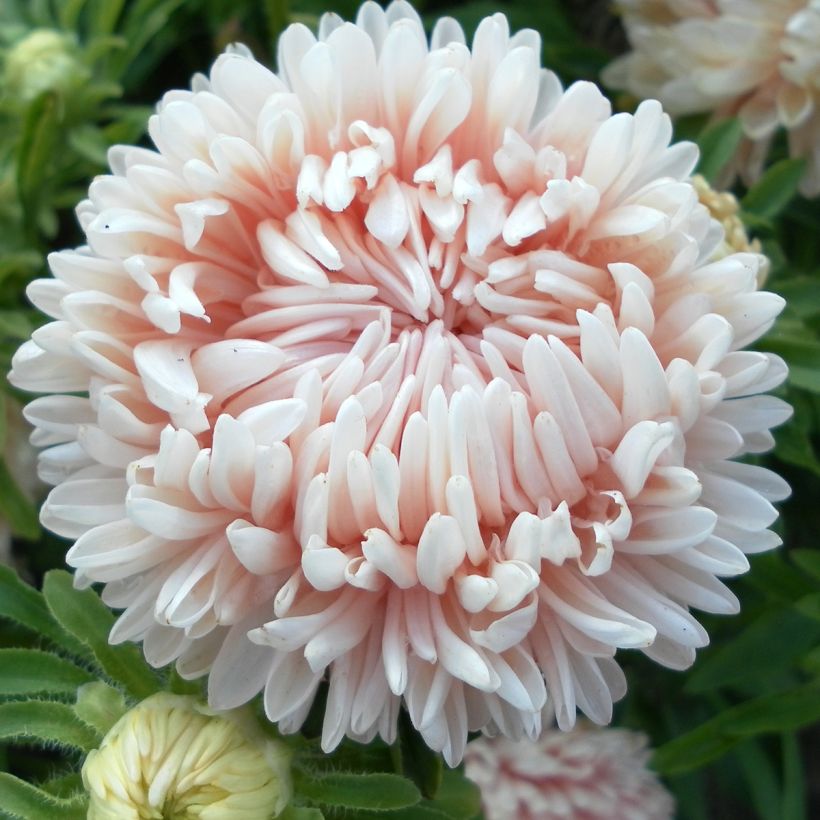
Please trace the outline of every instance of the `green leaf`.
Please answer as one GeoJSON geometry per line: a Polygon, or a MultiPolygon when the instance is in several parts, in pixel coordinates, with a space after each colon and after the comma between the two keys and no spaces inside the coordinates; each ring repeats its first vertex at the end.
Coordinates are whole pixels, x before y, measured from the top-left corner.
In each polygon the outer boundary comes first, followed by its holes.
{"type": "Polygon", "coordinates": [[[442,782],[435,800],[430,805],[455,820],[475,817],[481,811],[481,797],[479,788],[475,783],[465,777],[463,771],[456,769],[444,769],[442,782]]]}
{"type": "MultiPolygon", "coordinates": [[[[412,807],[390,812],[389,816],[390,820],[452,820],[453,815],[448,814],[439,808],[433,803],[429,803],[425,801],[412,807]]],[[[469,820],[473,815],[461,815],[458,820],[469,820]]],[[[359,817],[366,820],[366,816],[363,812],[359,817]]]]}
{"type": "Polygon", "coordinates": [[[820,639],[820,624],[815,624],[796,612],[787,609],[770,612],[761,616],[733,640],[724,644],[704,657],[686,683],[686,690],[693,693],[701,693],[723,687],[747,683],[751,679],[757,684],[787,668],[820,639]]]}
{"type": "Polygon", "coordinates": [[[45,575],[43,592],[47,605],[58,622],[71,634],[90,648],[101,669],[115,681],[122,684],[128,692],[138,699],[142,699],[157,691],[159,687],[156,675],[148,668],[138,649],[131,645],[111,646],[108,641],[108,635],[113,624],[113,616],[92,589],[78,590],[73,588],[71,574],[61,570],[52,570],[45,575]]]}
{"type": "Polygon", "coordinates": [[[39,520],[36,508],[21,490],[12,476],[4,460],[0,460],[0,514],[9,524],[13,533],[28,540],[37,540],[40,535],[40,529],[39,520]]]}
{"type": "Polygon", "coordinates": [[[401,773],[414,782],[424,797],[430,799],[434,799],[441,784],[443,767],[441,756],[429,748],[420,735],[412,725],[408,713],[401,709],[399,717],[399,747],[401,762],[401,773]]]}
{"type": "Polygon", "coordinates": [[[101,681],[94,681],[79,688],[74,711],[84,722],[94,727],[101,735],[105,735],[122,716],[126,712],[128,707],[124,697],[120,691],[101,681]]]}
{"type": "Polygon", "coordinates": [[[81,794],[72,799],[60,799],[6,772],[0,772],[0,806],[5,813],[24,820],[53,820],[58,817],[62,820],[84,820],[87,813],[87,795],[81,794]]]}
{"type": "Polygon", "coordinates": [[[816,621],[820,621],[820,593],[816,593],[804,597],[798,600],[795,604],[796,609],[802,614],[816,621]]]}
{"type": "Polygon", "coordinates": [[[312,807],[300,807],[291,805],[286,807],[284,811],[277,816],[277,820],[324,820],[324,815],[318,808],[312,807]]]}
{"type": "Polygon", "coordinates": [[[792,732],[791,734],[783,734],[782,740],[783,754],[783,803],[780,817],[784,820],[806,820],[807,815],[806,796],[806,786],[804,776],[804,765],[797,738],[792,732]]]}
{"type": "Polygon", "coordinates": [[[24,210],[25,222],[29,232],[33,232],[37,223],[40,204],[45,199],[46,183],[55,151],[57,135],[62,132],[58,122],[58,96],[51,92],[45,92],[39,96],[29,105],[24,118],[17,163],[17,184],[19,197],[24,210]]]}
{"type": "Polygon", "coordinates": [[[81,750],[87,752],[99,745],[100,737],[94,729],[81,720],[70,706],[62,703],[47,701],[31,700],[29,701],[14,701],[0,704],[0,739],[14,741],[38,741],[81,750]]]}
{"type": "Polygon", "coordinates": [[[729,709],[692,730],[660,747],[653,757],[653,767],[662,774],[668,775],[690,771],[720,756],[743,739],[763,734],[793,731],[820,719],[820,685],[810,685],[796,689],[756,698],[729,709]]]}
{"type": "Polygon", "coordinates": [[[757,183],[753,185],[742,200],[741,204],[743,211],[758,217],[771,219],[777,216],[789,203],[796,194],[805,169],[805,159],[784,159],[772,165],[757,183]]]}
{"type": "Polygon", "coordinates": [[[700,151],[700,160],[696,170],[709,181],[713,182],[719,173],[733,157],[739,145],[743,135],[742,126],[738,119],[732,118],[709,125],[698,136],[697,141],[700,151]]]}
{"type": "Polygon", "coordinates": [[[86,652],[82,644],[63,631],[50,614],[41,594],[36,590],[23,582],[11,568],[0,565],[0,616],[7,618],[42,635],[57,645],[66,648],[74,654],[85,656],[86,652]]]}
{"type": "Polygon", "coordinates": [[[820,314],[820,277],[802,276],[779,281],[775,279],[772,283],[772,288],[787,300],[789,307],[798,317],[805,319],[820,314]]]}
{"type": "Polygon", "coordinates": [[[72,662],[52,653],[34,649],[0,648],[0,695],[5,696],[41,693],[72,694],[83,684],[93,680],[92,675],[72,662]]]}
{"type": "Polygon", "coordinates": [[[4,336],[11,337],[15,339],[26,340],[31,334],[33,327],[26,313],[21,310],[0,310],[0,333],[4,336]]]}
{"type": "Polygon", "coordinates": [[[311,776],[303,772],[297,772],[295,778],[295,790],[299,796],[323,805],[348,809],[381,810],[400,809],[416,805],[421,800],[421,794],[413,783],[407,779],[398,775],[383,773],[355,774],[332,774],[320,777],[311,776]]]}
{"type": "Polygon", "coordinates": [[[820,549],[807,549],[793,549],[788,552],[788,558],[792,560],[799,568],[820,582],[820,549]]]}
{"type": "Polygon", "coordinates": [[[767,820],[778,816],[782,798],[777,776],[771,761],[759,742],[755,739],[739,745],[733,753],[739,764],[745,780],[752,804],[761,820],[767,820]]]}
{"type": "Polygon", "coordinates": [[[69,770],[48,780],[39,782],[37,785],[50,795],[60,798],[72,798],[84,792],[84,786],[82,780],[81,772],[69,770]]]}

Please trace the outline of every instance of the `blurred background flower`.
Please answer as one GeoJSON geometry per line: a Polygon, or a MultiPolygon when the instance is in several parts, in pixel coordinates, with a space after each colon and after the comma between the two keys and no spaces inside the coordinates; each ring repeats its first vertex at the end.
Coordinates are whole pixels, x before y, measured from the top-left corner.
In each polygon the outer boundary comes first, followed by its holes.
{"type": "Polygon", "coordinates": [[[475,739],[468,744],[465,754],[465,773],[480,786],[485,820],[567,820],[670,820],[674,815],[674,800],[649,767],[650,751],[646,735],[621,729],[602,729],[580,725],[570,732],[547,729],[537,742],[514,742],[502,737],[475,739]]]}
{"type": "Polygon", "coordinates": [[[638,97],[658,98],[672,114],[708,112],[717,119],[738,116],[747,140],[730,167],[739,171],[747,184],[757,181],[778,128],[787,129],[791,156],[807,160],[800,190],[809,197],[820,193],[820,4],[817,0],[693,0],[621,0],[618,4],[633,51],[613,62],[603,73],[604,82],[612,88],[628,90],[638,97]]]}

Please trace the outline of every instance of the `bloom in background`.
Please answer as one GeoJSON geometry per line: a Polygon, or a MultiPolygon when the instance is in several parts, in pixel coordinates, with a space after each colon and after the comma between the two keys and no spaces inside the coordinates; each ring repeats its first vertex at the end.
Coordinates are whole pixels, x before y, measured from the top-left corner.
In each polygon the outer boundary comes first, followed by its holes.
{"type": "Polygon", "coordinates": [[[366,2],[354,25],[325,15],[317,37],[300,24],[281,37],[277,76],[239,47],[221,56],[190,90],[168,92],[148,126],[157,150],[119,146],[110,155],[113,174],[96,179],[78,212],[89,246],[51,256],[53,278],[32,283],[28,296],[53,319],[18,351],[10,377],[16,386],[45,393],[25,410],[42,446],[41,476],[55,486],[41,512],[44,525],[76,542],[67,555],[80,583],[103,582],[105,602],[122,611],[110,639],[142,641],[147,659],[192,678],[208,673],[210,703],[228,709],[264,690],[264,709],[285,733],[299,730],[323,678],[329,681],[322,744],[329,751],[344,737],[394,739],[401,700],[429,746],[459,761],[470,729],[537,737],[543,723],[571,728],[577,709],[605,724],[626,684],[614,657],[617,648],[639,648],[667,667],[686,668],[709,638],[688,609],[735,613],[737,598],[716,578],[746,571],[746,555],[776,546],[774,501],[789,493],[777,475],[733,459],[771,447],[769,428],[789,417],[787,404],[762,394],[783,381],[787,369],[777,356],[740,350],[771,326],[783,300],[755,289],[762,256],[746,252],[711,261],[724,236],[688,180],[698,155],[693,144],[669,145],[672,124],[655,101],[616,117],[595,85],[580,82],[564,91],[553,74],[539,68],[540,40],[530,29],[511,36],[503,14],[483,20],[469,49],[455,21],[439,20],[429,43],[411,6],[399,1],[385,10],[366,2]]]}
{"type": "Polygon", "coordinates": [[[49,29],[35,29],[8,50],[3,59],[4,69],[3,80],[5,89],[14,97],[24,102],[29,102],[42,92],[54,90],[67,91],[89,80],[89,70],[80,62],[77,45],[69,35],[49,29]]]}
{"type": "Polygon", "coordinates": [[[258,820],[279,815],[290,798],[289,753],[282,744],[266,738],[251,715],[242,713],[215,714],[191,697],[160,693],[150,697],[126,713],[106,735],[100,748],[89,753],[82,770],[83,781],[90,795],[88,820],[126,820],[153,817],[181,820],[195,817],[204,820],[243,819],[258,820]]]}
{"type": "Polygon", "coordinates": [[[502,737],[476,739],[468,744],[465,754],[465,774],[480,787],[486,820],[565,820],[672,820],[675,802],[653,772],[647,768],[650,753],[645,735],[621,729],[591,729],[578,727],[570,733],[547,729],[536,743],[514,742],[502,737]]]}
{"type": "Polygon", "coordinates": [[[747,139],[737,163],[745,182],[756,180],[778,127],[787,128],[791,155],[806,158],[808,165],[800,190],[808,196],[820,195],[820,0],[619,0],[628,37],[635,51],[614,61],[603,73],[604,82],[611,87],[626,89],[638,96],[658,98],[673,115],[712,111],[717,118],[739,116],[747,139]]]}

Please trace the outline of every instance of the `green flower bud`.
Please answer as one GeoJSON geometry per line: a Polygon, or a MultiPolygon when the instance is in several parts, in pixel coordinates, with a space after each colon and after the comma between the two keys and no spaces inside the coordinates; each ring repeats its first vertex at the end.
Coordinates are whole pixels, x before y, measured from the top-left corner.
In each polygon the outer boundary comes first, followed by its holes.
{"type": "Polygon", "coordinates": [[[84,81],[88,75],[88,70],[79,62],[77,46],[70,36],[48,29],[36,29],[14,45],[7,53],[5,59],[5,87],[11,95],[26,102],[33,99],[42,92],[51,90],[64,92],[84,81]]]}

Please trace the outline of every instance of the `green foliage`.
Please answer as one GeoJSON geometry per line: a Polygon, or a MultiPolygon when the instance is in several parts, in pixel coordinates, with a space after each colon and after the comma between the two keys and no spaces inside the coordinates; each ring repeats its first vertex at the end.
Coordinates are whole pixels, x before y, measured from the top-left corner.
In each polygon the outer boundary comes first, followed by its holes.
{"type": "MultiPolygon", "coordinates": [[[[808,201],[797,194],[804,163],[788,158],[781,139],[762,178],[747,190],[735,184],[745,222],[773,262],[766,287],[786,298],[788,308],[759,347],[784,357],[791,375],[781,394],[795,409],[794,419],[777,431],[774,456],[755,459],[788,476],[795,495],[783,508],[781,552],[753,557],[749,576],[732,584],[744,606],[735,619],[705,619],[712,642],[689,673],[667,671],[625,655],[631,686],[615,720],[647,732],[657,749],[654,762],[677,791],[681,820],[710,820],[714,815],[804,820],[817,810],[807,804],[804,758],[816,753],[820,712],[820,484],[820,200],[808,201]]],[[[169,88],[183,86],[194,72],[206,69],[217,52],[235,40],[248,43],[262,60],[272,60],[276,35],[295,19],[312,27],[329,7],[350,19],[360,0],[260,0],[0,0],[0,367],[8,371],[12,353],[42,320],[25,302],[24,285],[44,272],[46,252],[81,242],[72,211],[93,176],[104,170],[110,145],[142,141],[152,104],[169,88]],[[54,32],[54,70],[34,77],[8,74],[8,56],[39,28],[54,32]]],[[[19,483],[9,460],[0,457],[0,516],[10,524],[25,571],[42,583],[43,594],[0,565],[0,731],[8,749],[1,766],[15,765],[28,781],[0,772],[0,815],[25,818],[84,818],[86,805],[76,771],[79,761],[130,705],[161,688],[197,695],[203,686],[149,669],[137,648],[107,643],[113,617],[93,590],[74,590],[69,574],[52,568],[62,566],[63,546],[41,535],[34,501],[19,483]]],[[[297,796],[283,820],[390,817],[394,820],[462,820],[480,814],[479,792],[460,772],[447,770],[402,714],[397,745],[344,743],[332,756],[321,753],[313,718],[303,734],[288,738],[297,768],[297,796]]],[[[426,24],[446,13],[457,17],[470,37],[481,17],[502,10],[514,29],[533,26],[542,37],[544,62],[566,82],[595,79],[615,47],[611,38],[591,36],[593,19],[608,15],[611,5],[573,0],[501,0],[417,2],[426,24]]],[[[705,114],[677,121],[676,136],[695,140],[702,151],[698,171],[715,183],[741,146],[742,130],[738,119],[708,122],[705,114]]],[[[17,397],[5,382],[0,394],[0,429],[17,397]]],[[[615,98],[616,107],[637,102],[615,98]]]]}
{"type": "Polygon", "coordinates": [[[52,820],[56,817],[66,820],[84,820],[87,813],[87,800],[85,795],[81,794],[71,798],[59,798],[16,777],[4,772],[0,772],[0,804],[3,812],[9,816],[23,820],[52,820]]]}
{"type": "Polygon", "coordinates": [[[159,684],[157,677],[145,664],[138,649],[132,645],[115,646],[109,643],[108,636],[114,621],[113,615],[92,590],[77,591],[73,586],[71,576],[63,570],[53,570],[46,575],[43,585],[43,595],[50,611],[63,628],[90,649],[99,668],[112,679],[121,683],[127,692],[136,698],[142,699],[157,691],[159,684]]]}
{"type": "Polygon", "coordinates": [[[709,125],[697,136],[696,140],[700,149],[700,157],[697,171],[712,184],[718,175],[733,156],[737,150],[743,135],[741,122],[735,118],[731,118],[709,125]]]}
{"type": "Polygon", "coordinates": [[[421,800],[421,794],[411,781],[398,775],[385,773],[343,774],[330,774],[319,776],[310,776],[304,773],[298,773],[295,780],[295,788],[302,798],[323,806],[348,809],[381,810],[392,810],[405,808],[416,805],[421,800]]]}
{"type": "Polygon", "coordinates": [[[9,648],[0,650],[0,696],[30,695],[43,693],[71,695],[75,693],[78,687],[93,680],[93,676],[89,672],[72,662],[53,653],[32,649],[22,649],[9,648]]]}

